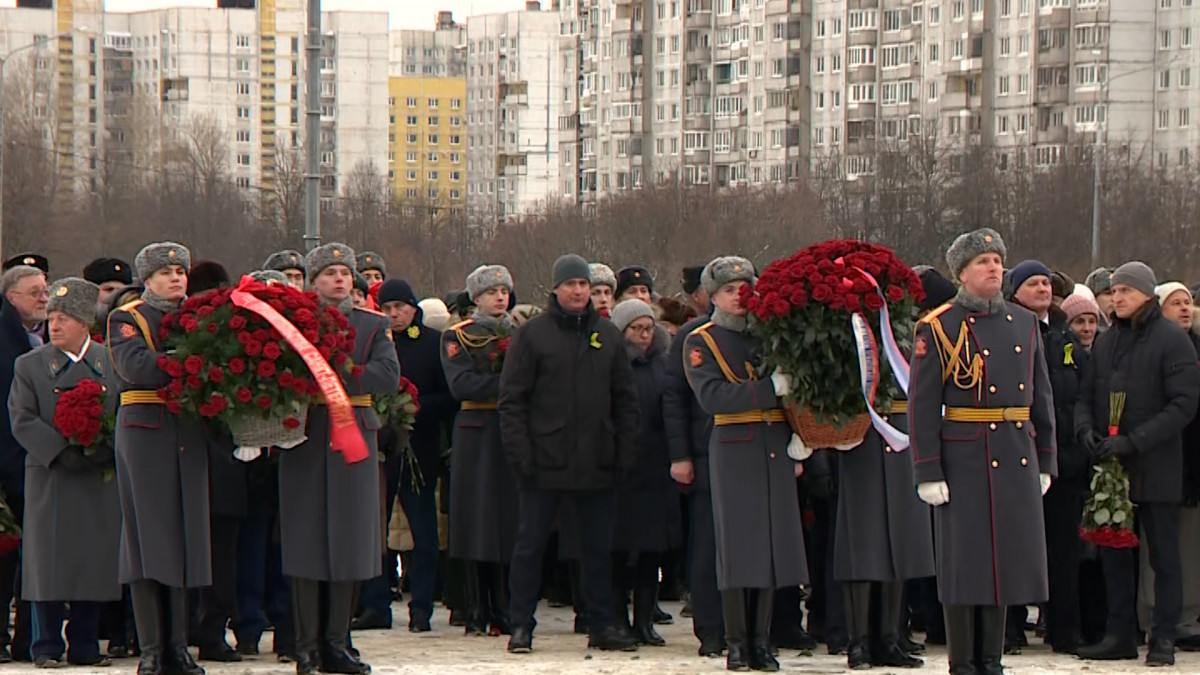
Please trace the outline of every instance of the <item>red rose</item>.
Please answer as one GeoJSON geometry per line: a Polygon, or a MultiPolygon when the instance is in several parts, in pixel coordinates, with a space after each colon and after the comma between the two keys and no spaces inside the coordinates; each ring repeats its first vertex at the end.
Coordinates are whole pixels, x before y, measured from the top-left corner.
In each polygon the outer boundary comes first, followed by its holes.
{"type": "Polygon", "coordinates": [[[198,389],[203,386],[203,382],[198,376],[194,375],[188,375],[186,378],[186,386],[191,389],[198,389]]]}
{"type": "Polygon", "coordinates": [[[285,428],[292,429],[298,428],[300,426],[300,422],[297,418],[293,417],[288,417],[283,420],[283,424],[285,428]]]}
{"type": "Polygon", "coordinates": [[[200,373],[204,366],[203,358],[197,355],[193,355],[187,357],[184,361],[184,370],[190,375],[196,375],[200,373]]]}
{"type": "Polygon", "coordinates": [[[318,351],[322,357],[328,361],[332,355],[330,348],[324,345],[318,346],[318,351]]]}
{"type": "Polygon", "coordinates": [[[361,377],[364,371],[363,366],[354,366],[351,372],[351,377],[361,377]]]}
{"type": "Polygon", "coordinates": [[[511,342],[511,337],[507,336],[500,339],[497,344],[498,348],[501,352],[507,352],[508,349],[511,342]]]}
{"type": "Polygon", "coordinates": [[[182,377],[184,373],[184,368],[182,363],[175,359],[169,359],[166,369],[167,374],[174,378],[182,377]]]}
{"type": "Polygon", "coordinates": [[[858,295],[848,294],[844,298],[844,304],[846,309],[851,312],[855,312],[859,310],[860,306],[860,300],[858,295]]]}
{"type": "Polygon", "coordinates": [[[257,376],[265,378],[272,377],[275,373],[276,370],[274,362],[267,360],[262,360],[257,364],[256,371],[257,376]]]}
{"type": "Polygon", "coordinates": [[[209,322],[206,326],[206,330],[211,334],[216,334],[219,329],[219,325],[214,322],[209,322]]]}
{"type": "Polygon", "coordinates": [[[167,371],[170,362],[170,358],[164,354],[165,355],[159,355],[156,360],[156,364],[159,369],[165,372],[167,371]]]}
{"type": "Polygon", "coordinates": [[[206,418],[210,418],[216,415],[216,411],[208,403],[202,404],[198,407],[198,412],[201,416],[206,418]]]}
{"type": "Polygon", "coordinates": [[[223,370],[214,366],[215,367],[210,367],[207,373],[207,377],[209,381],[215,384],[222,382],[224,375],[223,370]]]}
{"type": "Polygon", "coordinates": [[[801,308],[805,306],[807,302],[807,294],[802,287],[797,287],[790,293],[789,300],[793,307],[801,308]]]}
{"type": "Polygon", "coordinates": [[[175,414],[180,414],[182,410],[182,405],[176,400],[170,400],[166,402],[166,407],[170,413],[175,414]]]}
{"type": "Polygon", "coordinates": [[[236,399],[243,404],[249,404],[253,397],[252,393],[247,387],[239,387],[235,394],[236,399]]]}
{"type": "Polygon", "coordinates": [[[869,293],[863,297],[863,304],[868,310],[877,311],[881,309],[885,304],[883,299],[876,293],[869,293]]]}
{"type": "Polygon", "coordinates": [[[214,310],[212,306],[208,305],[200,307],[197,311],[196,314],[198,318],[206,318],[213,314],[214,310]]]}
{"type": "Polygon", "coordinates": [[[886,292],[888,301],[893,302],[898,302],[903,299],[904,293],[900,287],[893,285],[889,285],[886,292]]]}
{"type": "Polygon", "coordinates": [[[246,325],[246,320],[243,316],[235,314],[229,321],[229,326],[231,330],[240,331],[244,329],[246,325]]]}
{"type": "Polygon", "coordinates": [[[218,413],[226,409],[228,405],[227,399],[223,396],[219,394],[214,394],[209,398],[208,405],[211,407],[218,413]]]}
{"type": "Polygon", "coordinates": [[[276,342],[268,342],[263,346],[262,355],[265,358],[273,361],[282,355],[282,350],[276,342]]]}
{"type": "Polygon", "coordinates": [[[255,399],[255,404],[259,407],[265,410],[270,408],[272,404],[272,398],[264,394],[255,399]]]}
{"type": "Polygon", "coordinates": [[[302,333],[303,337],[310,343],[315,343],[319,341],[319,337],[317,329],[308,328],[303,330],[302,333]]]}
{"type": "Polygon", "coordinates": [[[239,343],[243,345],[253,340],[252,336],[249,332],[245,331],[239,331],[236,337],[239,343]]]}
{"type": "Polygon", "coordinates": [[[262,351],[262,343],[252,339],[242,345],[247,356],[256,357],[260,355],[262,351]]]}
{"type": "Polygon", "coordinates": [[[831,300],[833,296],[833,291],[830,286],[823,284],[815,285],[812,291],[812,297],[814,301],[825,303],[831,300]]]}
{"type": "Polygon", "coordinates": [[[231,372],[236,375],[244,373],[246,369],[246,364],[243,359],[235,357],[230,360],[228,365],[231,372]]]}
{"type": "Polygon", "coordinates": [[[295,377],[290,371],[284,371],[279,374],[277,381],[280,387],[287,388],[292,386],[295,381],[295,377]]]}

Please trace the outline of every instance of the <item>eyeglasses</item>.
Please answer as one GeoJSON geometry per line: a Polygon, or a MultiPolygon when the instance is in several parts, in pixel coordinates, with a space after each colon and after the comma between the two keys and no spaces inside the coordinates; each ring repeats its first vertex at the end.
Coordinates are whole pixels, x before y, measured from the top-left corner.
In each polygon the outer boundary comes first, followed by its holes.
{"type": "Polygon", "coordinates": [[[654,333],[655,326],[652,324],[647,326],[627,326],[626,331],[641,335],[649,335],[654,333]]]}
{"type": "Polygon", "coordinates": [[[50,296],[48,288],[41,289],[34,289],[29,291],[17,293],[13,294],[27,296],[34,299],[48,299],[50,296]]]}

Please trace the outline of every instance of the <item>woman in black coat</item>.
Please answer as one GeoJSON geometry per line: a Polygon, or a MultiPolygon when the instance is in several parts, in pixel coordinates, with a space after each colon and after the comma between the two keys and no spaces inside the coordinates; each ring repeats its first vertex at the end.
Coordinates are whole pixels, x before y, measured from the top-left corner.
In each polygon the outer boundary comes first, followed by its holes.
{"type": "Polygon", "coordinates": [[[622,479],[617,489],[617,514],[613,545],[614,603],[617,629],[630,630],[626,602],[627,595],[632,589],[633,611],[632,632],[638,644],[661,646],[666,643],[654,628],[653,616],[657,595],[659,566],[662,554],[681,545],[682,536],[678,491],[670,476],[670,464],[665,437],[662,402],[666,378],[666,355],[670,340],[666,331],[656,326],[652,307],[642,300],[632,299],[620,303],[613,309],[612,320],[622,332],[632,367],[637,390],[640,418],[636,468],[622,479]]]}

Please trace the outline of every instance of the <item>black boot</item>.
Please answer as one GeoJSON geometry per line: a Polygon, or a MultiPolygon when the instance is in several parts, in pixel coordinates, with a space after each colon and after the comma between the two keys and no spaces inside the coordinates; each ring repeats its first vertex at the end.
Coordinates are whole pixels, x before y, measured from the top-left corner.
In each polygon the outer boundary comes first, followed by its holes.
{"type": "Polygon", "coordinates": [[[880,627],[877,643],[873,646],[871,658],[872,665],[899,668],[918,668],[924,665],[924,661],[909,654],[899,644],[900,635],[899,628],[902,614],[903,588],[902,582],[882,582],[880,586],[879,623],[880,627]]]}
{"type": "Polygon", "coordinates": [[[1003,675],[1004,671],[1001,661],[1004,653],[1006,626],[1006,613],[1007,607],[981,606],[976,609],[977,614],[978,636],[975,647],[976,653],[976,666],[980,675],[1003,675]]]}
{"type": "Polygon", "coordinates": [[[205,670],[195,662],[188,648],[188,614],[187,589],[167,587],[167,593],[169,612],[169,635],[166,656],[166,670],[169,675],[205,675],[205,670]]]}
{"type": "Polygon", "coordinates": [[[612,608],[613,616],[612,627],[623,639],[637,643],[629,617],[628,594],[622,583],[614,581],[612,592],[612,608]]]}
{"type": "Polygon", "coordinates": [[[750,649],[747,622],[746,593],[743,589],[720,590],[721,597],[727,650],[727,670],[734,671],[750,671],[749,663],[750,649]]]}
{"type": "Polygon", "coordinates": [[[508,567],[499,563],[491,563],[485,578],[490,579],[487,596],[489,609],[489,634],[495,636],[511,634],[511,625],[509,618],[508,567]]]}
{"type": "Polygon", "coordinates": [[[356,582],[328,582],[328,600],[320,654],[320,672],[337,673],[348,675],[363,675],[371,671],[371,667],[361,661],[351,652],[347,639],[355,604],[355,590],[356,582]]]}
{"type": "Polygon", "coordinates": [[[949,667],[949,675],[979,675],[974,662],[976,654],[975,645],[975,607],[967,605],[953,605],[945,604],[943,608],[947,641],[947,648],[949,667]]]}
{"type": "Polygon", "coordinates": [[[320,582],[314,580],[294,578],[291,584],[295,644],[294,653],[297,675],[313,675],[318,672],[319,661],[318,654],[318,640],[320,632],[320,582]]]}
{"type": "Polygon", "coordinates": [[[164,666],[163,662],[164,646],[163,634],[164,618],[161,609],[160,587],[156,581],[142,580],[130,583],[130,590],[136,626],[140,655],[137,671],[137,675],[164,675],[164,666]]]}
{"type": "Polygon", "coordinates": [[[487,634],[487,622],[484,614],[482,565],[474,561],[464,561],[463,566],[463,598],[465,614],[465,625],[464,634],[470,636],[483,636],[487,634]]]}
{"type": "Polygon", "coordinates": [[[754,591],[756,597],[755,610],[751,635],[751,655],[750,660],[751,668],[758,671],[777,672],[780,666],[773,653],[770,639],[774,600],[775,594],[774,589],[758,589],[754,591]]]}
{"type": "Polygon", "coordinates": [[[665,646],[666,642],[656,631],[653,617],[657,599],[657,584],[639,586],[633,590],[633,632],[638,644],[653,646],[665,646]]]}
{"type": "Polygon", "coordinates": [[[842,582],[849,642],[847,649],[847,667],[852,670],[861,670],[870,669],[872,665],[869,642],[870,620],[870,599],[871,583],[867,581],[847,581],[842,582]]]}

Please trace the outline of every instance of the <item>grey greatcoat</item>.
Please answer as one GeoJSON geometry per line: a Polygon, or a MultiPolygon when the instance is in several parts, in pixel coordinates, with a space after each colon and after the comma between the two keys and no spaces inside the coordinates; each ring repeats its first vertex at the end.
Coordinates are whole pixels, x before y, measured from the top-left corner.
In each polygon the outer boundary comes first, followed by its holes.
{"type": "Polygon", "coordinates": [[[29,601],[107,601],[121,598],[118,570],[121,518],[118,489],[110,467],[107,482],[102,468],[84,472],[70,472],[55,462],[69,443],[53,425],[58,396],[88,378],[108,388],[106,413],[116,413],[117,396],[111,385],[111,364],[103,345],[90,342],[80,361],[74,363],[62,350],[48,344],[17,359],[8,405],[14,436],[27,451],[25,463],[25,503],[22,550],[22,599],[29,601]]]}
{"type": "MultiPolygon", "coordinates": [[[[139,403],[119,406],[115,442],[118,484],[123,519],[120,555],[120,583],[151,579],[172,588],[211,586],[208,463],[207,442],[200,427],[183,421],[163,405],[139,403]]],[[[170,378],[156,365],[161,348],[158,333],[164,313],[139,300],[113,311],[109,316],[108,345],[114,371],[122,391],[154,392],[168,384],[170,378]],[[148,334],[144,333],[133,313],[143,316],[148,334]]]]}
{"type": "MultiPolygon", "coordinates": [[[[715,425],[709,445],[710,477],[716,535],[718,588],[722,590],[737,588],[782,588],[802,585],[809,581],[793,460],[785,453],[792,433],[786,422],[715,425]]],[[[698,328],[685,339],[683,358],[686,376],[702,408],[709,414],[716,415],[777,409],[781,406],[770,379],[755,379],[752,365],[758,361],[758,347],[750,335],[709,323],[698,328]],[[724,363],[735,379],[727,379],[720,364],[724,363]],[[714,348],[703,338],[706,332],[714,348]]]]}
{"type": "Polygon", "coordinates": [[[1039,472],[1057,476],[1055,417],[1039,322],[1030,311],[995,299],[986,311],[982,302],[960,293],[960,299],[933,312],[918,323],[912,357],[909,411],[910,438],[915,483],[945,481],[949,488],[949,503],[934,508],[936,557],[940,601],[946,604],[990,606],[1028,605],[1048,600],[1047,558],[1039,472]],[[957,409],[1029,409],[1028,419],[988,422],[943,420],[943,405],[948,417],[957,409]],[[956,359],[951,357],[962,333],[967,332],[956,359]],[[978,380],[966,368],[978,363],[978,380]],[[978,303],[981,310],[968,309],[961,302],[978,303]],[[952,371],[944,364],[961,364],[952,371]]]}
{"type": "MultiPolygon", "coordinates": [[[[870,429],[862,444],[851,450],[839,453],[839,482],[834,547],[834,578],[839,581],[896,581],[935,576],[930,507],[919,499],[913,486],[912,462],[906,451],[898,452],[886,445],[876,430],[870,429]]],[[[897,430],[907,430],[906,414],[893,414],[886,418],[897,430]]]]}
{"type": "Polygon", "coordinates": [[[492,370],[490,355],[498,350],[499,333],[474,320],[468,320],[444,332],[442,336],[441,360],[451,394],[464,405],[455,418],[451,456],[450,507],[450,553],[453,558],[473,561],[507,563],[511,556],[516,537],[518,510],[517,482],[508,463],[501,444],[499,414],[495,406],[499,393],[500,373],[492,370]]]}
{"type": "MultiPolygon", "coordinates": [[[[279,464],[280,521],[283,571],[289,577],[323,581],[359,581],[374,578],[382,572],[382,533],[380,521],[380,484],[376,437],[381,422],[372,407],[355,407],[355,417],[369,451],[368,459],[351,464],[330,448],[330,423],[326,407],[317,405],[309,409],[306,441],[294,449],[282,451],[279,464]]],[[[393,393],[399,387],[400,367],[386,318],[376,312],[356,308],[348,315],[356,336],[352,362],[363,369],[360,375],[341,374],[349,396],[393,393]]]]}

